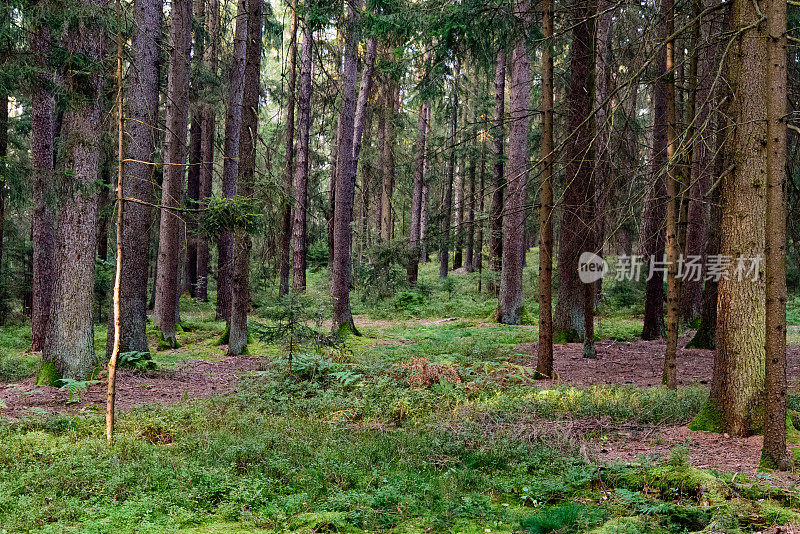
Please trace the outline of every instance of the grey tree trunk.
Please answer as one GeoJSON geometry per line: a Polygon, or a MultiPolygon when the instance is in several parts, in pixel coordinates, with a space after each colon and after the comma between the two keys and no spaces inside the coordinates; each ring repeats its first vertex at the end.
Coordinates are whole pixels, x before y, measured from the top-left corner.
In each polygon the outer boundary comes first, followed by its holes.
{"type": "MultiPolygon", "coordinates": [[[[247,0],[247,35],[242,106],[242,117],[237,184],[237,194],[242,197],[251,198],[254,192],[254,179],[256,148],[258,136],[258,119],[262,41],[262,31],[264,0],[247,0]]],[[[235,237],[233,269],[231,312],[227,355],[241,355],[246,351],[248,340],[247,315],[250,309],[249,267],[252,244],[250,234],[245,230],[237,229],[235,237]]]]}
{"type": "MultiPolygon", "coordinates": [[[[245,0],[238,0],[237,9],[233,59],[229,73],[228,106],[226,115],[223,170],[222,177],[222,195],[227,198],[233,198],[236,194],[242,118],[242,99],[244,83],[244,73],[246,46],[247,16],[247,8],[245,0]]],[[[218,245],[217,292],[216,313],[217,319],[230,321],[231,301],[232,295],[231,280],[233,272],[233,230],[223,229],[220,233],[218,245]]]]}
{"type": "MultiPolygon", "coordinates": [[[[524,228],[527,169],[527,152],[530,109],[531,73],[525,38],[520,37],[513,50],[512,57],[512,73],[510,103],[510,119],[509,160],[507,182],[507,195],[505,201],[505,213],[503,219],[503,246],[498,315],[498,321],[504,324],[520,324],[523,310],[522,278],[525,249],[523,236],[524,228]]],[[[530,5],[528,0],[515,0],[514,14],[521,19],[527,32],[530,22],[530,5]]]]}
{"type": "MultiPolygon", "coordinates": [[[[94,320],[93,313],[97,210],[97,198],[92,186],[98,178],[99,169],[102,79],[101,72],[92,69],[89,73],[67,69],[64,81],[66,94],[73,96],[63,118],[62,134],[65,140],[58,157],[59,174],[65,178],[60,185],[61,196],[57,219],[55,242],[55,281],[52,295],[51,310],[43,352],[43,363],[39,377],[39,383],[54,385],[59,377],[83,381],[93,372],[97,361],[94,345],[94,320]]],[[[83,55],[96,63],[102,59],[102,35],[101,24],[97,16],[86,16],[77,21],[66,33],[67,53],[83,55]]],[[[86,8],[92,13],[101,5],[99,1],[86,1],[86,8]]]]}
{"type": "Polygon", "coordinates": [[[178,309],[180,236],[181,218],[176,209],[182,206],[186,166],[188,109],[189,105],[189,65],[191,42],[192,0],[175,0],[172,5],[170,35],[172,50],[169,63],[166,114],[166,136],[165,161],[162,186],[161,215],[159,234],[158,265],[154,322],[159,328],[165,345],[177,347],[176,320],[178,309]]]}

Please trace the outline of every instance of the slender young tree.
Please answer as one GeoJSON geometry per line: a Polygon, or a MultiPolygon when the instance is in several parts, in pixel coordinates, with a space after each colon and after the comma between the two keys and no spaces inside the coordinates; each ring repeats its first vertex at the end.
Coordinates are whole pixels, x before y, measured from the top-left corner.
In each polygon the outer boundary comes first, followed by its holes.
{"type": "MultiPolygon", "coordinates": [[[[247,0],[247,38],[245,59],[244,81],[237,186],[237,195],[250,199],[254,193],[254,182],[256,151],[258,135],[258,120],[262,42],[262,32],[264,0],[247,0]]],[[[247,315],[250,309],[250,294],[249,275],[250,253],[252,246],[251,238],[247,230],[239,229],[235,232],[234,249],[231,310],[227,355],[241,355],[246,351],[248,340],[247,315]]]]}
{"type": "Polygon", "coordinates": [[[505,187],[504,176],[504,147],[505,127],[504,122],[506,54],[502,48],[497,53],[494,85],[495,89],[495,100],[493,129],[492,133],[494,162],[493,169],[493,186],[490,221],[490,268],[492,275],[488,280],[489,291],[495,292],[500,288],[496,281],[499,277],[502,263],[503,227],[503,216],[505,187]]]}
{"type": "Polygon", "coordinates": [[[552,42],[553,36],[553,0],[544,0],[541,5],[542,11],[542,29],[545,40],[542,50],[542,133],[540,152],[540,158],[542,166],[540,200],[539,293],[539,339],[537,349],[537,372],[539,376],[552,379],[555,375],[553,367],[552,283],[553,245],[553,156],[554,144],[553,121],[554,117],[553,68],[552,42]]]}
{"type": "MultiPolygon", "coordinates": [[[[284,172],[284,195],[286,200],[282,206],[281,219],[281,250],[279,280],[279,296],[285,295],[289,289],[289,278],[292,262],[297,265],[298,258],[293,256],[292,247],[293,225],[292,200],[299,203],[300,196],[306,197],[306,191],[293,193],[293,183],[296,179],[295,164],[294,134],[295,128],[295,97],[297,62],[297,0],[291,0],[290,5],[291,12],[290,37],[288,54],[289,62],[287,78],[286,126],[285,130],[286,160],[284,172]]],[[[294,286],[301,289],[305,289],[305,203],[294,208],[302,210],[303,228],[302,236],[303,242],[301,262],[302,262],[302,280],[298,280],[298,271],[299,267],[295,267],[294,276],[294,286]]],[[[303,35],[304,41],[306,37],[305,31],[303,35]]],[[[295,240],[295,250],[298,242],[295,240]]],[[[305,174],[307,182],[307,169],[305,174]]],[[[298,151],[303,151],[301,146],[298,151]]],[[[301,72],[301,84],[303,74],[301,72]]],[[[294,214],[295,219],[299,216],[294,214]]]]}
{"type": "MultiPolygon", "coordinates": [[[[387,103],[383,119],[383,134],[384,142],[382,150],[381,187],[381,225],[380,229],[382,242],[387,243],[392,239],[393,217],[392,200],[395,182],[395,166],[394,147],[395,143],[394,126],[396,109],[398,102],[398,94],[390,80],[386,92],[387,103]]],[[[427,160],[427,129],[423,149],[423,189],[424,187],[424,167],[427,160]]],[[[420,241],[422,237],[422,222],[425,212],[424,205],[421,199],[420,206],[420,241]]],[[[428,105],[426,124],[429,130],[430,114],[430,108],[428,105]]]]}
{"type": "MultiPolygon", "coordinates": [[[[54,98],[52,92],[54,75],[49,66],[49,56],[51,48],[51,37],[50,30],[44,23],[35,27],[32,33],[30,46],[36,65],[40,71],[39,79],[31,96],[31,159],[33,170],[32,255],[32,307],[31,314],[32,336],[31,351],[39,351],[43,349],[50,314],[51,298],[55,273],[52,267],[54,260],[54,215],[51,203],[53,180],[55,121],[54,98]]],[[[47,2],[41,2],[38,6],[43,10],[47,9],[47,2]]]]}
{"type": "Polygon", "coordinates": [[[98,1],[85,1],[81,3],[84,15],[68,28],[64,43],[70,56],[85,57],[91,66],[87,69],[82,62],[68,64],[64,79],[65,94],[71,96],[63,119],[62,134],[64,141],[58,155],[58,174],[60,194],[55,241],[55,281],[52,295],[51,312],[42,356],[43,362],[39,377],[39,383],[55,385],[58,378],[85,380],[93,371],[97,362],[94,346],[94,278],[97,214],[97,199],[94,187],[99,171],[102,77],[99,67],[102,56],[102,4],[98,1]]]}
{"type": "Polygon", "coordinates": [[[530,111],[531,72],[527,49],[527,35],[530,23],[530,5],[528,0],[515,0],[514,15],[520,19],[524,34],[519,36],[512,52],[512,73],[510,103],[510,117],[509,160],[507,182],[507,195],[505,201],[505,213],[503,219],[503,252],[499,298],[498,321],[505,324],[520,324],[523,306],[522,279],[525,248],[523,235],[524,231],[526,188],[528,166],[527,161],[528,136],[530,111]]]}
{"type": "Polygon", "coordinates": [[[170,43],[172,48],[168,73],[166,116],[166,136],[165,161],[162,186],[161,214],[159,234],[158,261],[154,322],[159,329],[164,342],[171,347],[177,347],[176,322],[178,306],[180,214],[177,210],[182,206],[186,164],[186,146],[189,100],[189,65],[191,44],[192,0],[174,0],[170,20],[170,43]]]}
{"type": "Polygon", "coordinates": [[[294,182],[295,205],[293,215],[293,286],[296,291],[305,291],[306,285],[306,262],[307,238],[306,234],[308,191],[309,157],[309,138],[311,118],[312,66],[313,34],[308,22],[303,24],[303,37],[300,76],[300,85],[298,109],[299,113],[298,122],[298,146],[294,182]]]}
{"type": "Polygon", "coordinates": [[[764,6],[767,58],[764,90],[767,110],[767,151],[766,262],[766,309],[765,426],[761,465],[787,470],[792,467],[792,457],[787,448],[786,429],[787,425],[786,326],[786,204],[785,200],[786,178],[786,107],[787,78],[786,74],[787,48],[786,31],[787,3],[779,0],[768,0],[764,6]]]}
{"type": "MultiPolygon", "coordinates": [[[[247,22],[247,8],[245,0],[238,0],[237,8],[233,55],[228,81],[228,97],[225,128],[224,157],[222,176],[222,195],[227,198],[233,198],[236,194],[242,118],[242,100],[243,96],[247,22]]],[[[218,246],[217,289],[216,314],[217,318],[230,322],[230,316],[232,292],[231,283],[233,264],[233,252],[234,236],[232,230],[223,228],[220,232],[218,246]]]]}
{"type": "MultiPolygon", "coordinates": [[[[676,138],[675,71],[674,55],[675,41],[669,38],[665,44],[666,62],[666,74],[665,79],[667,95],[666,109],[667,115],[666,176],[666,227],[667,295],[667,312],[666,331],[667,337],[662,382],[669,389],[677,389],[677,350],[680,291],[679,282],[677,278],[677,263],[680,250],[678,235],[678,203],[679,185],[675,158],[676,138]]],[[[670,37],[674,31],[674,0],[663,0],[662,11],[666,16],[664,32],[670,37]]]]}

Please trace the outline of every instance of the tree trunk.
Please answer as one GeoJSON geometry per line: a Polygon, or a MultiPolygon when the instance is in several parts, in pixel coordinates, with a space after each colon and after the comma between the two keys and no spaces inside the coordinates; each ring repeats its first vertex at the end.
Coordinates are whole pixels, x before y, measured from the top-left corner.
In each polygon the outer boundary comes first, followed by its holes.
{"type": "Polygon", "coordinates": [[[761,465],[786,470],[792,467],[792,457],[787,448],[786,305],[787,294],[786,283],[786,151],[787,77],[786,73],[787,51],[786,29],[787,3],[780,0],[768,0],[764,7],[764,13],[767,18],[765,31],[767,55],[765,84],[763,88],[767,111],[767,148],[768,152],[766,226],[766,309],[765,426],[761,465]]]}
{"type": "MultiPolygon", "coordinates": [[[[666,49],[662,47],[658,53],[656,68],[656,78],[653,84],[653,129],[649,173],[651,186],[642,217],[642,223],[640,235],[640,249],[649,261],[661,262],[665,251],[665,234],[664,224],[666,217],[666,183],[665,170],[667,162],[667,134],[668,124],[667,111],[668,99],[666,77],[666,49]]],[[[653,340],[662,338],[665,332],[664,317],[664,305],[663,270],[654,270],[653,276],[648,279],[646,285],[646,296],[642,340],[653,340]]],[[[665,6],[662,1],[662,20],[665,15],[664,10],[665,6]]],[[[662,30],[662,38],[667,38],[666,30],[662,30]]]]}
{"type": "Polygon", "coordinates": [[[416,149],[416,161],[412,195],[409,243],[409,257],[407,269],[407,281],[411,286],[417,283],[420,255],[420,247],[422,204],[422,192],[424,181],[424,168],[426,156],[427,137],[429,126],[428,118],[429,106],[428,101],[423,101],[420,108],[417,130],[416,149]]]}
{"type": "MultiPolygon", "coordinates": [[[[393,221],[392,202],[395,178],[394,138],[394,118],[398,100],[392,83],[389,81],[387,89],[387,104],[385,110],[384,123],[383,167],[381,171],[382,177],[381,200],[381,239],[387,244],[392,238],[393,221]]],[[[427,129],[426,131],[426,139],[423,151],[423,159],[427,161],[427,129]]]]}
{"type": "Polygon", "coordinates": [[[588,226],[594,222],[585,219],[585,206],[594,164],[587,156],[587,151],[593,142],[588,119],[591,109],[591,95],[586,87],[586,81],[590,75],[594,61],[593,30],[593,11],[585,0],[575,0],[572,8],[574,21],[573,40],[570,63],[571,78],[568,95],[568,120],[567,131],[570,135],[564,146],[566,163],[563,206],[558,259],[559,282],[557,303],[554,318],[555,335],[568,342],[584,338],[584,289],[578,275],[578,260],[581,253],[588,250],[587,236],[592,229],[588,226]]]}
{"type": "MultiPolygon", "coordinates": [[[[243,86],[242,115],[237,183],[237,195],[246,198],[252,198],[254,191],[254,179],[256,147],[258,136],[258,119],[262,41],[262,31],[264,0],[247,0],[247,37],[243,86]]],[[[231,314],[227,354],[233,356],[242,354],[246,351],[248,340],[247,315],[250,309],[250,301],[249,268],[252,243],[247,229],[236,229],[234,244],[231,314]]]]}
{"type": "MultiPolygon", "coordinates": [[[[764,93],[767,81],[764,67],[768,60],[763,35],[754,27],[759,18],[752,3],[742,0],[735,0],[731,6],[731,28],[740,34],[730,47],[729,71],[732,99],[727,113],[734,119],[730,154],[734,168],[724,179],[722,192],[721,255],[733,257],[754,257],[764,253],[765,237],[766,189],[769,152],[767,144],[766,112],[764,104],[764,93]]],[[[742,436],[751,434],[763,425],[762,415],[765,372],[765,287],[763,278],[738,277],[733,275],[728,279],[720,279],[718,287],[716,350],[720,362],[722,398],[718,408],[722,410],[722,429],[732,435],[742,436]]]]}
{"type": "Polygon", "coordinates": [[[169,67],[166,112],[166,134],[165,161],[162,186],[161,215],[159,235],[158,268],[154,322],[159,327],[164,342],[171,347],[177,347],[176,328],[176,316],[178,309],[179,247],[181,219],[179,213],[174,211],[182,206],[185,173],[187,129],[189,101],[189,63],[191,43],[192,0],[175,0],[172,7],[170,33],[171,50],[169,67]]]}
{"type": "Polygon", "coordinates": [[[46,71],[51,43],[50,29],[43,25],[35,28],[31,36],[31,49],[38,67],[47,73],[40,82],[35,84],[35,90],[31,97],[32,108],[31,113],[31,156],[33,171],[32,262],[33,277],[31,321],[32,325],[32,340],[31,351],[42,351],[50,315],[51,299],[54,280],[54,216],[49,200],[53,185],[53,156],[55,131],[54,98],[48,87],[53,80],[53,73],[46,71]]]}
{"type": "MultiPolygon", "coordinates": [[[[228,198],[236,196],[236,185],[238,170],[242,116],[242,99],[244,83],[244,74],[246,47],[247,9],[245,0],[238,0],[237,9],[233,58],[229,75],[229,97],[225,128],[224,159],[222,177],[222,196],[228,198]]],[[[216,317],[230,322],[231,303],[232,295],[231,280],[233,273],[233,251],[234,235],[232,229],[221,229],[218,244],[217,290],[216,317]]]]}
{"type": "Polygon", "coordinates": [[[440,267],[439,274],[440,278],[446,278],[448,274],[451,225],[453,206],[453,199],[454,175],[456,171],[456,158],[455,154],[457,141],[456,137],[458,117],[458,80],[460,69],[460,64],[456,59],[451,99],[451,118],[450,149],[447,176],[444,186],[443,203],[443,215],[439,254],[440,267]]]}
{"type": "MultiPolygon", "coordinates": [[[[38,383],[56,385],[59,377],[76,380],[85,380],[93,371],[97,362],[94,346],[93,300],[97,214],[97,196],[90,192],[99,172],[102,77],[96,69],[85,72],[68,69],[64,79],[65,93],[73,99],[64,115],[62,131],[65,142],[60,152],[59,165],[60,175],[70,177],[63,180],[60,189],[62,193],[55,239],[55,281],[52,295],[51,310],[43,352],[43,362],[38,383]]],[[[99,16],[95,14],[100,8],[100,2],[84,2],[88,14],[68,29],[66,40],[67,53],[86,57],[89,62],[99,62],[102,58],[102,32],[99,16]]]]}
{"type": "MultiPolygon", "coordinates": [[[[527,170],[527,154],[530,107],[531,75],[530,64],[527,51],[526,37],[519,37],[514,47],[512,55],[512,73],[510,103],[510,114],[509,159],[505,208],[502,233],[503,238],[501,278],[499,298],[498,321],[504,324],[521,324],[523,302],[522,285],[523,264],[525,251],[523,235],[524,228],[527,170]]],[[[521,19],[527,34],[530,23],[530,5],[528,0],[515,0],[514,10],[517,17],[521,19]]]]}
{"type": "Polygon", "coordinates": [[[540,201],[539,286],[539,337],[537,349],[537,374],[543,378],[554,378],[553,357],[552,292],[553,238],[553,159],[554,141],[553,122],[554,118],[553,85],[554,81],[553,68],[552,41],[554,33],[553,22],[553,0],[543,0],[542,5],[542,31],[546,40],[542,49],[542,136],[540,152],[542,167],[540,201]]]}
{"type": "MultiPolygon", "coordinates": [[[[212,187],[214,160],[214,151],[216,127],[216,107],[211,103],[206,103],[203,110],[201,147],[202,153],[200,175],[200,206],[205,208],[212,193],[212,187]]],[[[204,52],[204,63],[212,76],[216,76],[217,70],[219,39],[219,21],[220,11],[219,0],[209,0],[206,16],[206,31],[211,42],[204,52]]],[[[197,281],[196,298],[204,302],[208,300],[208,285],[210,252],[208,237],[202,236],[197,238],[197,281]]]]}
{"type": "Polygon", "coordinates": [[[492,199],[490,221],[490,258],[489,265],[491,273],[488,283],[489,292],[497,292],[499,286],[498,282],[502,263],[503,230],[504,177],[504,146],[505,128],[504,124],[505,82],[506,59],[505,51],[501,49],[497,54],[495,74],[495,102],[493,126],[493,140],[494,170],[492,199]]]}
{"type": "MultiPolygon", "coordinates": [[[[305,290],[305,230],[306,208],[305,203],[306,191],[293,193],[293,181],[297,181],[294,159],[295,102],[297,50],[297,0],[291,0],[290,7],[291,11],[290,40],[288,54],[289,59],[288,76],[285,140],[286,162],[284,172],[284,203],[281,214],[282,225],[281,230],[279,284],[279,297],[288,293],[290,271],[294,262],[294,287],[301,290],[305,290]],[[302,273],[297,265],[298,257],[296,240],[292,253],[293,219],[302,218],[303,230],[301,234],[302,244],[300,250],[303,255],[299,259],[302,263],[302,273]],[[293,210],[302,210],[302,215],[292,213],[293,210]],[[300,204],[300,196],[304,198],[300,204]]],[[[306,156],[306,169],[303,173],[307,185],[307,153],[306,156]]],[[[310,66],[302,65],[307,68],[310,78],[310,66]]],[[[303,37],[305,42],[306,34],[304,29],[303,37]]],[[[311,41],[311,36],[309,36],[309,48],[311,41]]],[[[300,146],[299,151],[304,150],[300,146]]]]}
{"type": "Polygon", "coordinates": [[[351,262],[352,224],[356,174],[365,114],[378,42],[373,37],[368,41],[366,58],[358,97],[356,100],[356,86],[358,55],[358,15],[356,10],[349,2],[347,6],[348,20],[342,75],[342,87],[343,101],[340,113],[341,137],[338,149],[334,220],[334,253],[332,283],[333,310],[332,329],[333,333],[350,333],[358,334],[354,324],[350,307],[349,293],[351,262]]]}
{"type": "Polygon", "coordinates": [[[293,286],[296,291],[305,291],[306,285],[306,260],[307,238],[306,233],[309,160],[309,135],[311,123],[310,109],[312,86],[311,80],[313,36],[307,22],[303,28],[303,39],[301,60],[298,127],[299,127],[297,159],[294,180],[294,189],[295,199],[293,229],[293,286]]]}
{"type": "MultiPolygon", "coordinates": [[[[676,131],[675,74],[674,54],[675,42],[671,39],[665,42],[666,62],[665,80],[667,95],[666,109],[667,115],[666,176],[666,224],[667,298],[667,312],[666,331],[667,339],[662,380],[663,385],[670,389],[677,389],[677,348],[679,312],[680,288],[677,276],[677,262],[680,249],[678,239],[678,193],[679,187],[675,157],[676,131]]],[[[662,0],[662,11],[665,16],[665,35],[670,36],[674,31],[674,0],[662,0]]]]}

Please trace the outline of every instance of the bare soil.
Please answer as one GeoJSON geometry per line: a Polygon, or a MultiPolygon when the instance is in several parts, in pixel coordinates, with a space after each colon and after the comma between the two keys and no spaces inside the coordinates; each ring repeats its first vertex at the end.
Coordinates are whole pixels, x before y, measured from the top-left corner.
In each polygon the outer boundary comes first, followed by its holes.
{"type": "MultiPolygon", "coordinates": [[[[260,357],[239,356],[235,357],[225,357],[217,361],[199,360],[188,360],[173,370],[162,370],[147,372],[119,369],[117,375],[116,406],[118,410],[128,410],[135,407],[151,404],[174,404],[189,399],[207,398],[214,395],[229,393],[234,390],[244,372],[261,369],[267,359],[260,357]]],[[[79,402],[69,402],[69,394],[67,390],[55,387],[35,385],[35,378],[29,378],[16,383],[0,386],[0,415],[10,419],[16,419],[31,411],[55,414],[73,414],[89,410],[104,411],[107,388],[107,375],[104,371],[97,379],[97,383],[90,385],[87,391],[73,394],[73,400],[79,398],[79,402]]]]}
{"type": "MultiPolygon", "coordinates": [[[[552,382],[581,386],[600,384],[628,384],[643,387],[653,387],[661,384],[665,346],[665,340],[651,341],[638,340],[623,342],[604,340],[596,343],[597,359],[585,359],[582,355],[582,343],[574,343],[554,345],[554,363],[557,379],[552,382]]],[[[709,384],[711,380],[714,352],[710,350],[690,349],[684,348],[691,338],[687,336],[679,340],[679,348],[677,358],[678,367],[677,374],[680,385],[709,384]]],[[[797,391],[800,387],[800,345],[790,345],[787,354],[788,363],[787,372],[790,390],[797,391]]],[[[532,368],[536,368],[537,343],[529,343],[517,346],[517,352],[532,356],[523,363],[532,368]]]]}

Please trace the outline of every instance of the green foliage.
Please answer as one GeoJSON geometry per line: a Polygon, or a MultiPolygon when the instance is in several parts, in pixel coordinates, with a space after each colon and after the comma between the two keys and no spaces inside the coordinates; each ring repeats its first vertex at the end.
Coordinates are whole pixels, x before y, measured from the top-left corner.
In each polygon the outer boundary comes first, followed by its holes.
{"type": "Polygon", "coordinates": [[[214,196],[208,199],[205,209],[200,220],[199,233],[210,238],[215,238],[224,229],[252,234],[256,232],[262,220],[256,201],[252,198],[237,196],[231,198],[214,196]]]}
{"type": "Polygon", "coordinates": [[[156,370],[156,364],[153,360],[149,352],[130,351],[126,352],[120,353],[118,359],[118,366],[122,368],[126,368],[140,370],[156,370]]]}
{"type": "Polygon", "coordinates": [[[705,404],[702,409],[692,421],[689,425],[689,429],[696,431],[703,431],[719,433],[723,433],[723,414],[714,401],[708,400],[705,404]]]}
{"type": "Polygon", "coordinates": [[[61,385],[59,389],[64,389],[68,390],[69,397],[68,398],[67,404],[76,403],[80,402],[81,400],[80,394],[86,392],[91,385],[99,383],[101,382],[97,380],[77,380],[65,378],[61,378],[59,381],[61,385]]]}
{"type": "Polygon", "coordinates": [[[586,532],[591,528],[602,523],[607,516],[607,512],[594,506],[576,503],[570,503],[550,508],[535,515],[524,521],[523,526],[529,534],[542,534],[561,533],[565,534],[586,532]]]}

